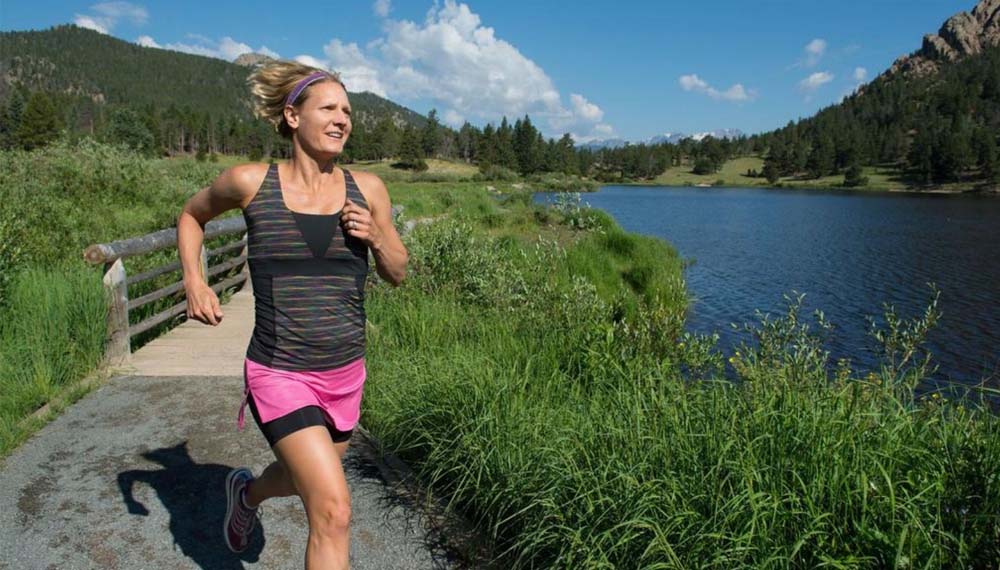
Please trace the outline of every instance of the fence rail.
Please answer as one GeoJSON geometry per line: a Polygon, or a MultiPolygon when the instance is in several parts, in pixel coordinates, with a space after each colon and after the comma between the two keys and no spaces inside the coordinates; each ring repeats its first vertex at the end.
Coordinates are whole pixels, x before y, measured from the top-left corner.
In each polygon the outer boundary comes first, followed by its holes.
{"type": "MultiPolygon", "coordinates": [[[[184,292],[182,279],[133,299],[129,298],[129,286],[144,282],[181,269],[180,261],[174,261],[129,277],[126,273],[123,259],[177,247],[176,228],[169,228],[145,235],[87,247],[82,256],[91,264],[104,264],[103,284],[108,294],[109,306],[107,321],[108,331],[108,342],[105,355],[108,362],[119,363],[129,360],[131,353],[131,339],[185,312],[187,305],[186,299],[133,325],[129,324],[129,313],[149,304],[184,292]]],[[[242,284],[248,279],[245,221],[241,216],[208,222],[205,228],[205,240],[239,233],[239,238],[212,250],[201,249],[201,272],[207,283],[213,277],[241,267],[241,272],[210,286],[218,295],[225,289],[242,284]],[[240,249],[240,254],[212,265],[209,261],[240,249]]]]}

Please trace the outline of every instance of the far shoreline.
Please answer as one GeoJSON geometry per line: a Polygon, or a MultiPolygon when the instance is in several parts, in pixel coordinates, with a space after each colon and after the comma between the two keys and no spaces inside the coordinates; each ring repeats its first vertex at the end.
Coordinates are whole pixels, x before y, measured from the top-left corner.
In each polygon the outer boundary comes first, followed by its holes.
{"type": "Polygon", "coordinates": [[[925,189],[915,188],[894,188],[882,186],[859,186],[855,187],[824,185],[794,184],[763,185],[759,184],[732,184],[674,183],[651,181],[625,181],[600,183],[600,186],[639,186],[654,187],[687,188],[706,190],[717,189],[754,189],[777,190],[816,190],[842,192],[869,193],[876,193],[881,192],[901,194],[940,195],[968,195],[1000,197],[1000,188],[984,190],[974,188],[964,189],[954,189],[938,187],[933,187],[925,189]]]}

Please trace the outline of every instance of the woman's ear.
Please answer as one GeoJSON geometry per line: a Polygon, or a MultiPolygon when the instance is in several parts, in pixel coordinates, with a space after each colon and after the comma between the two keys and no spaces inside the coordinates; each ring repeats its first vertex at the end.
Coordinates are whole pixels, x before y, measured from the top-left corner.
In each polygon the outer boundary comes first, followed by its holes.
{"type": "Polygon", "coordinates": [[[289,105],[285,106],[283,111],[285,120],[288,126],[293,129],[296,129],[298,125],[298,112],[293,106],[289,105]]]}

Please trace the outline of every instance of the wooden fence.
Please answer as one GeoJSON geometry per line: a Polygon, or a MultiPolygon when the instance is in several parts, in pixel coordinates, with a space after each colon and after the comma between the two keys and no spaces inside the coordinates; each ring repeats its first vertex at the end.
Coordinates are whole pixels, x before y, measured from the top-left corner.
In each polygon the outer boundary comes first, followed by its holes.
{"type": "MultiPolygon", "coordinates": [[[[126,274],[124,259],[177,246],[176,228],[169,228],[145,235],[104,244],[90,245],[84,252],[84,258],[91,264],[104,264],[103,283],[109,297],[107,360],[113,363],[120,363],[129,360],[131,353],[131,338],[186,312],[186,299],[133,325],[129,321],[129,312],[169,296],[184,297],[183,281],[179,280],[159,289],[132,299],[128,287],[182,269],[179,260],[130,276],[126,274]]],[[[207,283],[213,277],[241,266],[240,272],[211,286],[218,295],[225,289],[239,285],[248,279],[245,221],[241,216],[209,222],[205,228],[205,240],[237,233],[240,237],[211,250],[201,249],[201,272],[207,283]],[[213,265],[209,265],[209,260],[239,249],[240,254],[213,265]]]]}

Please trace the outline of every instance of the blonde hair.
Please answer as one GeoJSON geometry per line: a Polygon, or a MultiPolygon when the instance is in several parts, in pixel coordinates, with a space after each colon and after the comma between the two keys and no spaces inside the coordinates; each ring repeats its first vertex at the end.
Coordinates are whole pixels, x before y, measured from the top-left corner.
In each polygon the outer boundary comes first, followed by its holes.
{"type": "MultiPolygon", "coordinates": [[[[247,79],[251,91],[254,115],[272,124],[277,131],[285,138],[291,139],[293,131],[286,122],[284,115],[286,100],[298,83],[313,73],[324,73],[326,77],[315,82],[331,81],[343,86],[346,92],[346,87],[338,74],[292,61],[276,61],[258,67],[247,79]]],[[[311,83],[298,96],[292,104],[299,105],[307,98],[311,83]]]]}

